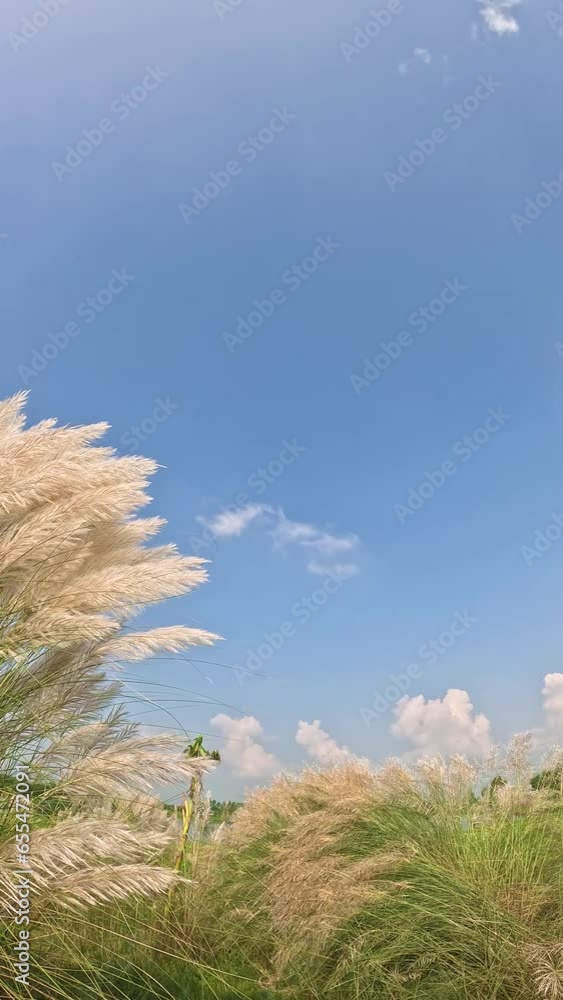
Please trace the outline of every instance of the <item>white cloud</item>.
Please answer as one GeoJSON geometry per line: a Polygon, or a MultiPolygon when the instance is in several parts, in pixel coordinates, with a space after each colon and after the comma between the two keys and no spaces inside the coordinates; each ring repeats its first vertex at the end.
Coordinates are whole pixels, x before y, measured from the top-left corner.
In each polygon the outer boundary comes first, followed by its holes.
{"type": "Polygon", "coordinates": [[[429,51],[423,48],[414,48],[414,56],[420,59],[427,65],[431,64],[432,60],[432,57],[429,51]]]}
{"type": "Polygon", "coordinates": [[[264,734],[264,729],[260,722],[253,716],[247,716],[237,719],[231,717],[223,713],[219,713],[210,720],[210,725],[220,735],[226,738],[227,742],[221,752],[222,760],[236,776],[250,778],[258,778],[272,774],[279,769],[279,764],[274,755],[266,750],[260,741],[264,734]]]}
{"type": "Polygon", "coordinates": [[[496,34],[512,34],[519,32],[519,25],[515,18],[508,12],[520,4],[520,0],[479,0],[481,7],[480,14],[488,30],[496,34]]]}
{"type": "Polygon", "coordinates": [[[266,505],[258,504],[251,504],[244,507],[239,507],[232,511],[224,510],[211,519],[199,517],[198,521],[210,529],[216,537],[225,537],[240,536],[250,523],[270,510],[266,505]]]}
{"type": "Polygon", "coordinates": [[[404,75],[410,71],[415,66],[417,62],[421,62],[429,66],[432,62],[432,55],[427,49],[418,47],[413,50],[412,57],[400,63],[398,67],[399,73],[404,75]]]}
{"type": "Polygon", "coordinates": [[[302,746],[310,757],[317,762],[325,766],[343,763],[353,756],[350,750],[346,747],[340,747],[336,742],[325,730],[321,729],[320,720],[316,720],[311,723],[299,721],[295,739],[298,745],[302,746]]]}
{"type": "Polygon", "coordinates": [[[548,728],[563,731],[563,673],[551,673],[544,676],[544,686],[542,690],[542,694],[544,699],[544,709],[548,728]]]}
{"type": "MultiPolygon", "coordinates": [[[[265,504],[255,503],[231,510],[225,509],[211,518],[200,516],[197,520],[203,524],[218,538],[240,537],[250,524],[259,519],[267,525],[269,534],[276,548],[283,548],[293,545],[303,549],[310,554],[313,553],[325,559],[357,549],[360,543],[359,537],[351,533],[341,535],[332,533],[311,523],[290,520],[281,508],[275,509],[265,504]]],[[[309,562],[310,572],[319,573],[319,562],[309,562]]],[[[350,564],[352,569],[349,575],[353,575],[360,570],[355,564],[350,564]]],[[[336,571],[337,566],[329,565],[323,571],[336,571]]]]}
{"type": "Polygon", "coordinates": [[[307,563],[307,571],[315,575],[326,576],[330,571],[342,578],[349,578],[357,575],[360,571],[359,566],[354,563],[338,563],[330,565],[323,564],[314,560],[307,563]]]}
{"type": "Polygon", "coordinates": [[[411,697],[405,696],[399,700],[394,709],[396,719],[391,729],[393,735],[411,741],[417,749],[427,752],[461,752],[482,754],[490,748],[490,722],[483,714],[473,715],[473,706],[467,692],[459,689],[449,689],[443,699],[438,698],[426,700],[423,695],[411,697]]]}
{"type": "Polygon", "coordinates": [[[359,540],[358,536],[353,534],[341,535],[336,535],[308,523],[293,521],[287,518],[281,509],[277,511],[278,519],[272,531],[272,536],[276,544],[282,546],[290,544],[296,544],[306,549],[312,550],[323,556],[328,557],[337,553],[350,551],[357,547],[359,540]]]}

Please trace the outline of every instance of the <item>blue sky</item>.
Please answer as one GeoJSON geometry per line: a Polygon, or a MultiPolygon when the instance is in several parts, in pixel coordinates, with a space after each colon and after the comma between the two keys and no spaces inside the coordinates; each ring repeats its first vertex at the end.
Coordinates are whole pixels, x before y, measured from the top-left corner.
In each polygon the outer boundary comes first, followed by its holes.
{"type": "Polygon", "coordinates": [[[0,249],[3,311],[2,395],[28,386],[30,420],[56,415],[62,422],[111,421],[111,443],[155,457],[163,467],[154,483],[154,509],[169,519],[168,535],[182,548],[211,558],[210,582],[188,598],[152,610],[146,622],[199,624],[226,637],[191,663],[163,660],[129,671],[130,683],[162,707],[134,707],[145,723],[205,731],[225,752],[225,765],[213,784],[218,794],[234,794],[282,766],[337,755],[343,746],[370,758],[436,749],[482,750],[488,741],[531,726],[547,737],[562,719],[561,603],[563,539],[552,516],[563,512],[560,436],[563,375],[559,252],[563,199],[557,193],[563,162],[559,133],[563,40],[545,2],[407,0],[383,4],[258,0],[131,3],[44,0],[5,0],[0,14],[2,127],[0,249]],[[419,670],[374,718],[373,701],[413,663],[419,670]],[[448,631],[457,613],[474,620],[434,655],[419,649],[448,631]],[[280,647],[244,677],[244,663],[286,623],[280,647]]]}

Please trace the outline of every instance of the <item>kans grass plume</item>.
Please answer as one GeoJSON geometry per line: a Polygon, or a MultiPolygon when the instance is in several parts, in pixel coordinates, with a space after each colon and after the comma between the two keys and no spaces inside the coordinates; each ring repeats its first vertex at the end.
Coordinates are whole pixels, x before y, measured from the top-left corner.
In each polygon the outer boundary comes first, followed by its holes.
{"type": "Polygon", "coordinates": [[[214,928],[217,962],[237,952],[240,966],[279,997],[334,997],[340,1000],[470,1000],[563,1000],[563,802],[558,786],[543,791],[530,786],[530,739],[519,735],[498,758],[491,774],[459,754],[446,761],[437,756],[408,767],[393,759],[374,772],[354,759],[328,769],[308,768],[300,775],[278,776],[269,787],[252,793],[215,845],[205,880],[206,932],[214,928]]]}
{"type": "Polygon", "coordinates": [[[187,593],[206,579],[204,560],[179,554],[173,545],[147,545],[166,522],[156,517],[141,519],[137,513],[151,501],[146,491],[156,463],[141,457],[119,457],[113,449],[96,444],[108,426],[60,427],[51,419],[25,429],[25,392],[0,403],[0,911],[5,919],[15,907],[13,871],[17,866],[15,847],[14,773],[27,770],[32,784],[31,841],[32,909],[41,920],[59,907],[80,907],[166,891],[177,876],[153,863],[175,836],[175,828],[153,794],[154,786],[179,783],[183,787],[209,767],[208,761],[188,761],[184,755],[185,741],[169,734],[146,735],[115,706],[122,685],[108,676],[107,667],[211,643],[218,637],[209,632],[183,626],[132,631],[129,621],[148,604],[187,593]]]}

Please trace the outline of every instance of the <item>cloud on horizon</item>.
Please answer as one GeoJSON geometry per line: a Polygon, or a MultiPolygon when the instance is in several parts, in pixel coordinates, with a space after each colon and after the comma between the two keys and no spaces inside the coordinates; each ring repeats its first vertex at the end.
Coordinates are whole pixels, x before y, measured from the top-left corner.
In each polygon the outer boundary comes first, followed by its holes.
{"type": "MultiPolygon", "coordinates": [[[[454,753],[465,753],[475,757],[484,757],[493,751],[490,720],[482,713],[475,713],[468,691],[450,688],[442,698],[426,699],[423,695],[405,696],[394,707],[395,720],[390,729],[392,736],[409,741],[413,747],[403,755],[408,764],[437,753],[447,756],[454,753]]],[[[235,719],[223,712],[210,719],[211,728],[226,740],[226,746],[221,752],[223,762],[236,776],[251,779],[271,777],[283,769],[282,763],[263,746],[265,734],[262,724],[253,715],[235,719]]],[[[354,760],[366,766],[370,763],[367,758],[359,758],[348,746],[339,744],[321,725],[320,719],[310,722],[299,720],[294,740],[311,760],[322,767],[330,767],[354,760]]],[[[529,731],[532,750],[538,752],[546,747],[546,736],[551,744],[563,733],[563,673],[545,674],[542,692],[546,727],[529,731]]]]}
{"type": "Polygon", "coordinates": [[[550,673],[545,675],[544,680],[544,686],[542,690],[544,710],[546,718],[546,723],[548,730],[556,730],[563,734],[563,673],[550,673]]]}
{"type": "Polygon", "coordinates": [[[438,698],[426,700],[422,694],[410,697],[406,695],[397,702],[394,709],[395,721],[390,729],[394,736],[410,741],[416,749],[426,753],[465,753],[482,754],[487,752],[491,745],[491,723],[484,714],[474,714],[471,700],[467,691],[456,689],[449,689],[442,699],[438,698]]]}
{"type": "Polygon", "coordinates": [[[210,720],[210,725],[218,734],[227,740],[225,747],[221,751],[221,759],[230,770],[238,777],[255,778],[270,776],[276,772],[280,767],[275,755],[266,750],[261,741],[264,736],[264,730],[262,725],[254,716],[244,716],[238,719],[233,718],[224,713],[219,713],[210,720]]]}
{"type": "Polygon", "coordinates": [[[298,745],[304,748],[307,754],[316,762],[324,766],[329,766],[346,762],[354,756],[348,747],[340,746],[321,726],[320,720],[315,720],[311,723],[301,720],[299,722],[295,738],[298,745]]]}

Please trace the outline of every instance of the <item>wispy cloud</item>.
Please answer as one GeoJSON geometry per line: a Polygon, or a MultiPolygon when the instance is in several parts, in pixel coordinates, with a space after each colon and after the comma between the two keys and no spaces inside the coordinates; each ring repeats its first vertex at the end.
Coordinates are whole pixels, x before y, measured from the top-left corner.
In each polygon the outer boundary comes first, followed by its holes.
{"type": "Polygon", "coordinates": [[[432,62],[432,55],[427,49],[418,47],[413,50],[412,56],[408,59],[400,63],[398,67],[399,72],[403,75],[407,74],[411,70],[419,63],[423,63],[425,65],[430,65],[432,62]]]}
{"type": "Polygon", "coordinates": [[[307,564],[307,571],[314,575],[326,576],[329,571],[341,577],[352,577],[356,575],[360,572],[359,566],[354,563],[338,563],[329,565],[313,560],[307,564]]]}
{"type": "Polygon", "coordinates": [[[359,543],[359,538],[356,534],[335,535],[310,523],[293,521],[287,518],[281,509],[277,513],[277,520],[272,531],[272,536],[276,544],[280,546],[295,544],[326,557],[343,552],[349,552],[355,549],[359,543]]]}
{"type": "Polygon", "coordinates": [[[223,713],[219,713],[210,720],[210,725],[216,732],[227,740],[225,747],[221,749],[221,757],[226,766],[238,777],[257,778],[272,775],[280,766],[275,756],[264,748],[262,741],[265,732],[262,725],[254,716],[247,716],[237,719],[231,717],[223,713]]]}
{"type": "MultiPolygon", "coordinates": [[[[201,516],[197,519],[219,538],[240,537],[253,522],[262,521],[275,548],[282,549],[292,546],[303,549],[310,558],[306,568],[313,574],[320,574],[335,570],[335,564],[323,565],[310,557],[315,556],[326,561],[342,553],[351,553],[360,547],[360,538],[354,533],[337,534],[308,522],[294,521],[287,517],[283,509],[256,503],[230,510],[226,509],[209,518],[201,516]]],[[[356,563],[346,563],[345,568],[350,576],[360,571],[356,563]]]]}
{"type": "Polygon", "coordinates": [[[517,33],[520,29],[517,21],[510,11],[520,4],[520,0],[478,0],[481,6],[480,15],[484,22],[486,27],[490,32],[501,35],[517,33]]]}
{"type": "Polygon", "coordinates": [[[422,60],[425,64],[429,65],[432,61],[432,57],[430,53],[427,49],[423,48],[414,48],[414,56],[422,60]]]}
{"type": "Polygon", "coordinates": [[[259,517],[270,512],[270,508],[262,504],[250,504],[244,507],[240,507],[232,511],[228,510],[222,511],[210,519],[198,516],[198,521],[210,529],[214,535],[221,538],[236,537],[240,536],[249,525],[259,517]]]}

